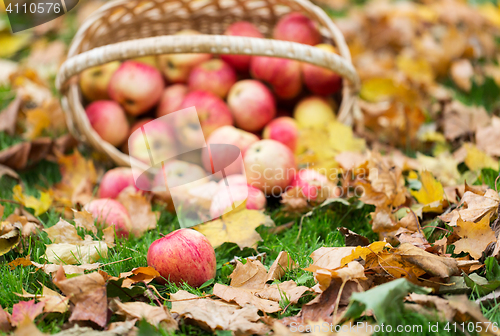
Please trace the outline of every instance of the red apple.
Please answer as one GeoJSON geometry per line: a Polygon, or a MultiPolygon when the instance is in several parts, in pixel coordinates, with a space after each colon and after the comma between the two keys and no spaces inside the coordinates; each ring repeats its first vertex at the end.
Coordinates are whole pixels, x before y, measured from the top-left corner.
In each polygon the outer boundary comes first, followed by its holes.
{"type": "MultiPolygon", "coordinates": [[[[216,259],[214,250],[207,238],[203,234],[191,229],[179,229],[153,242],[149,248],[147,256],[148,265],[156,269],[162,277],[171,282],[180,285],[184,282],[193,287],[199,287],[207,281],[215,277],[216,271],[216,259]]],[[[159,283],[166,283],[162,278],[159,283]]]]}
{"type": "Polygon", "coordinates": [[[156,112],[156,117],[160,117],[171,113],[179,110],[182,103],[184,99],[188,92],[188,86],[181,84],[173,84],[175,85],[168,86],[163,92],[158,106],[156,112]]]}
{"type": "MultiPolygon", "coordinates": [[[[180,108],[181,109],[189,108],[195,106],[198,117],[205,139],[207,139],[213,131],[220,127],[233,124],[233,120],[231,112],[223,100],[210,92],[204,91],[194,91],[187,94],[180,108]]],[[[199,130],[193,126],[197,123],[197,121],[181,117],[176,119],[176,129],[178,138],[180,142],[188,146],[191,144],[197,142],[192,139],[199,139],[198,134],[199,130]]]]}
{"type": "Polygon", "coordinates": [[[160,119],[156,119],[154,120],[136,125],[137,129],[129,136],[128,147],[129,155],[134,157],[139,160],[148,164],[158,164],[167,158],[173,157],[177,155],[177,146],[175,132],[172,125],[160,119]],[[141,128],[143,127],[149,147],[149,151],[141,128]],[[151,156],[154,162],[151,162],[151,156]]]}
{"type": "MultiPolygon", "coordinates": [[[[216,144],[224,144],[233,145],[239,148],[243,156],[249,146],[259,140],[254,134],[238,129],[232,126],[224,126],[214,131],[207,140],[207,145],[216,144]]],[[[215,155],[213,152],[211,156],[215,156],[220,161],[219,164],[226,167],[224,170],[226,175],[241,174],[243,169],[242,162],[230,160],[234,157],[232,150],[222,147],[217,149],[218,151],[215,155]]],[[[205,170],[209,172],[212,171],[210,159],[207,151],[203,151],[202,156],[202,160],[205,170]]]]}
{"type": "Polygon", "coordinates": [[[191,72],[188,80],[189,88],[192,91],[201,90],[210,92],[221,98],[225,98],[237,79],[234,69],[225,62],[219,59],[211,59],[195,67],[191,72]]]}
{"type": "Polygon", "coordinates": [[[282,143],[288,147],[294,152],[295,152],[297,141],[299,135],[299,131],[297,122],[293,118],[287,117],[281,117],[271,121],[265,128],[263,132],[263,139],[270,139],[278,141],[282,143]]]}
{"type": "MultiPolygon", "coordinates": [[[[307,63],[302,63],[302,72],[305,84],[310,91],[318,95],[328,95],[333,94],[337,92],[341,89],[342,83],[342,77],[336,73],[330,70],[307,63]]],[[[315,46],[329,52],[335,53],[335,48],[328,44],[320,44],[315,46]]]]}
{"type": "Polygon", "coordinates": [[[322,97],[316,96],[311,96],[301,100],[296,106],[294,110],[294,117],[298,123],[301,127],[312,128],[323,128],[330,122],[335,120],[335,113],[332,107],[332,103],[322,97]]]}
{"type": "MultiPolygon", "coordinates": [[[[135,131],[151,121],[153,121],[153,119],[151,118],[144,118],[137,120],[135,123],[134,122],[130,128],[127,138],[131,138],[130,137],[135,131]]],[[[122,152],[129,154],[128,141],[126,141],[121,148],[122,152]]]]}
{"type": "Polygon", "coordinates": [[[280,58],[261,56],[254,56],[251,61],[250,70],[251,73],[254,78],[264,81],[270,84],[278,97],[284,99],[291,99],[297,96],[300,92],[302,87],[301,70],[300,62],[293,60],[280,58]]]}
{"type": "Polygon", "coordinates": [[[210,209],[210,214],[212,218],[216,218],[224,214],[226,210],[234,205],[236,207],[243,203],[246,199],[246,209],[261,210],[265,208],[267,202],[264,193],[260,190],[245,184],[243,185],[230,185],[228,188],[220,187],[214,196],[212,202],[210,209]]]}
{"type": "Polygon", "coordinates": [[[290,184],[291,187],[299,187],[303,193],[308,199],[313,200],[317,198],[322,187],[328,186],[329,182],[327,177],[312,169],[302,169],[297,173],[293,179],[290,184]]]}
{"type": "MultiPolygon", "coordinates": [[[[257,28],[256,26],[249,22],[245,21],[240,21],[232,24],[228,27],[224,33],[224,35],[264,38],[264,37],[257,28]]],[[[238,71],[245,72],[249,70],[251,58],[253,56],[245,55],[220,55],[220,58],[229,64],[238,71]]]]}
{"type": "Polygon", "coordinates": [[[236,126],[244,130],[253,132],[261,130],[267,123],[273,119],[276,114],[276,103],[272,94],[267,87],[257,80],[243,80],[236,83],[230,90],[228,98],[228,105],[232,113],[235,120],[236,126]]]}
{"type": "Polygon", "coordinates": [[[116,234],[121,237],[128,237],[129,234],[132,228],[132,224],[127,211],[123,205],[115,200],[107,198],[103,199],[97,199],[92,201],[84,206],[84,209],[90,213],[96,221],[105,227],[115,225],[116,234]]]}
{"type": "Polygon", "coordinates": [[[80,86],[83,94],[88,100],[92,101],[101,100],[105,100],[109,99],[108,90],[108,86],[112,76],[119,67],[121,62],[115,61],[117,62],[112,62],[99,66],[87,69],[82,72],[80,76],[80,86]]]}
{"type": "MultiPolygon", "coordinates": [[[[191,54],[175,54],[159,55],[157,64],[158,62],[159,67],[167,79],[171,83],[187,83],[191,70],[197,65],[211,58],[212,54],[193,53],[191,54]]],[[[200,34],[199,32],[192,30],[183,30],[175,34],[178,35],[193,35],[200,34]]]]}
{"type": "Polygon", "coordinates": [[[279,20],[273,31],[273,38],[275,39],[295,42],[310,45],[316,45],[322,42],[322,38],[320,32],[313,21],[301,13],[295,12],[286,15],[279,20]]]}
{"type": "Polygon", "coordinates": [[[130,186],[134,186],[136,190],[145,190],[149,189],[147,186],[139,188],[137,187],[135,182],[133,173],[131,168],[125,167],[120,167],[109,170],[105,173],[101,180],[98,193],[99,198],[109,198],[116,199],[122,190],[130,186]]]}
{"type": "Polygon", "coordinates": [[[114,146],[118,146],[125,141],[129,132],[129,125],[125,113],[118,103],[113,101],[99,100],[101,101],[96,101],[87,106],[86,113],[88,119],[91,125],[103,140],[108,142],[114,146]]]}
{"type": "Polygon", "coordinates": [[[289,185],[295,174],[296,165],[294,156],[291,150],[286,146],[277,141],[268,139],[258,141],[249,147],[244,158],[245,172],[247,176],[247,181],[249,185],[261,190],[268,195],[279,196],[285,189],[289,185]]]}
{"type": "Polygon", "coordinates": [[[147,111],[157,104],[161,97],[164,87],[164,81],[159,71],[153,67],[143,63],[132,61],[125,61],[113,75],[110,81],[108,89],[109,96],[123,106],[126,112],[133,116],[139,115],[147,111]]]}
{"type": "Polygon", "coordinates": [[[170,200],[171,196],[165,177],[169,182],[171,186],[180,186],[189,184],[189,188],[195,185],[200,185],[208,182],[207,174],[200,166],[188,162],[177,160],[172,160],[164,164],[163,169],[158,172],[153,181],[153,191],[165,192],[163,193],[165,199],[170,200]]]}

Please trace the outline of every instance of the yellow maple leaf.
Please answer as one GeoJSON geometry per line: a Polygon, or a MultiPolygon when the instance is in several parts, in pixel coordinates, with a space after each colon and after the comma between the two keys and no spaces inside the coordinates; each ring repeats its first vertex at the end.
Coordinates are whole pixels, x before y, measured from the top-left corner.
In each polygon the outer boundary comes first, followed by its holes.
{"type": "Polygon", "coordinates": [[[427,212],[438,212],[442,211],[443,204],[445,195],[443,187],[441,183],[435,179],[431,173],[427,171],[423,171],[421,174],[421,181],[422,187],[417,191],[412,190],[411,192],[412,196],[416,198],[418,202],[425,205],[422,211],[427,212]]]}
{"type": "Polygon", "coordinates": [[[469,143],[465,143],[464,147],[467,153],[464,161],[468,168],[472,171],[476,171],[480,170],[484,168],[490,168],[497,171],[499,170],[499,164],[497,160],[496,160],[485,152],[481,150],[474,145],[469,143]]]}
{"type": "Polygon", "coordinates": [[[36,197],[23,194],[23,190],[21,185],[17,185],[13,187],[13,198],[24,206],[35,210],[35,216],[38,216],[45,212],[49,209],[52,204],[53,199],[50,192],[40,192],[40,198],[36,198],[36,197]]]}
{"type": "Polygon", "coordinates": [[[486,214],[478,223],[464,221],[459,217],[457,221],[457,226],[453,232],[462,238],[453,244],[455,247],[455,253],[457,254],[461,252],[467,252],[475,259],[479,259],[482,255],[483,251],[487,248],[489,244],[496,241],[495,233],[490,226],[490,214],[486,214]]]}
{"type": "Polygon", "coordinates": [[[424,59],[415,59],[403,55],[397,56],[396,62],[398,69],[404,73],[408,78],[417,83],[426,84],[428,85],[433,83],[435,78],[432,68],[428,62],[424,59]]]}
{"type": "Polygon", "coordinates": [[[358,258],[362,258],[364,261],[368,255],[374,253],[372,254],[377,254],[381,252],[382,252],[385,247],[391,247],[391,245],[386,242],[382,241],[376,241],[378,242],[374,242],[368,246],[364,247],[360,246],[357,246],[355,250],[348,256],[342,258],[341,262],[341,266],[343,266],[358,258]]]}
{"type": "Polygon", "coordinates": [[[274,222],[266,215],[262,211],[254,210],[249,210],[244,206],[239,206],[236,209],[225,214],[221,218],[193,227],[196,230],[205,235],[213,247],[215,248],[226,242],[231,242],[235,243],[242,249],[245,247],[255,247],[257,242],[261,240],[261,236],[255,230],[259,225],[274,226],[274,222]]]}

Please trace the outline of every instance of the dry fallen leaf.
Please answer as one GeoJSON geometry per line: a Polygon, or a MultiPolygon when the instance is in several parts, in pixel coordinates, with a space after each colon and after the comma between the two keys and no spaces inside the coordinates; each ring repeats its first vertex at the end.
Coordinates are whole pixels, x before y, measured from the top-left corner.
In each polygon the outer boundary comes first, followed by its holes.
{"type": "Polygon", "coordinates": [[[259,322],[260,318],[257,308],[250,305],[240,308],[239,306],[209,299],[201,299],[194,295],[182,290],[175,293],[171,294],[172,306],[171,312],[176,313],[186,320],[197,325],[206,330],[213,332],[217,330],[229,330],[233,331],[237,334],[264,334],[270,330],[265,324],[259,322]]]}
{"type": "Polygon", "coordinates": [[[456,234],[462,238],[454,243],[455,249],[454,253],[467,252],[475,259],[479,259],[489,244],[496,241],[495,233],[490,226],[490,215],[488,214],[477,223],[464,221],[458,217],[457,226],[453,231],[456,234]]]}
{"type": "Polygon", "coordinates": [[[18,303],[13,305],[12,314],[10,319],[12,326],[17,326],[26,319],[32,321],[39,315],[43,312],[44,307],[45,303],[43,302],[35,303],[35,299],[30,301],[21,301],[18,303]]]}
{"type": "Polygon", "coordinates": [[[162,307],[154,306],[147,304],[143,302],[132,302],[122,303],[116,300],[115,302],[118,308],[116,313],[120,315],[125,315],[128,320],[132,319],[139,320],[145,319],[148,323],[156,327],[161,327],[166,330],[171,331],[176,330],[178,327],[177,322],[171,315],[167,307],[163,306],[162,307]]]}
{"type": "Polygon", "coordinates": [[[95,221],[92,215],[88,212],[84,210],[80,211],[77,211],[73,209],[74,220],[76,228],[83,228],[95,234],[97,233],[97,228],[95,225],[95,221]]]}
{"type": "Polygon", "coordinates": [[[153,280],[161,276],[154,268],[147,266],[149,267],[142,267],[134,268],[132,271],[120,274],[120,278],[125,278],[122,284],[122,287],[129,287],[139,282],[145,283],[149,283],[153,280]]]}
{"type": "Polygon", "coordinates": [[[44,303],[43,310],[47,313],[53,312],[64,313],[67,311],[69,306],[67,298],[42,284],[42,295],[31,294],[27,293],[24,289],[22,294],[15,294],[24,298],[31,298],[38,299],[39,301],[44,303]]]}
{"type": "Polygon", "coordinates": [[[54,283],[69,299],[74,305],[69,321],[91,321],[104,328],[107,323],[107,301],[105,279],[97,272],[77,276],[68,279],[63,274],[62,277],[58,271],[54,283]]]}
{"type": "Polygon", "coordinates": [[[467,92],[469,92],[471,88],[472,84],[471,79],[474,74],[474,70],[471,63],[468,59],[459,59],[461,60],[454,61],[451,66],[450,70],[452,79],[459,88],[467,92]]]}
{"type": "Polygon", "coordinates": [[[420,190],[416,191],[411,191],[412,196],[416,198],[419,203],[425,205],[422,210],[424,212],[442,212],[442,208],[446,201],[444,200],[445,195],[443,187],[441,183],[435,179],[429,171],[423,171],[421,174],[421,182],[422,186],[420,190]]]}
{"type": "Polygon", "coordinates": [[[47,275],[52,275],[58,271],[62,267],[66,275],[67,274],[84,274],[85,271],[95,270],[102,265],[99,263],[76,265],[71,265],[49,264],[41,264],[34,262],[30,263],[37,268],[43,270],[47,275]]]}
{"type": "Polygon", "coordinates": [[[74,244],[78,244],[84,240],[78,235],[75,226],[64,220],[61,217],[58,222],[54,225],[50,227],[43,230],[48,234],[48,238],[55,244],[64,243],[74,244]]]}
{"type": "Polygon", "coordinates": [[[7,333],[11,330],[10,315],[11,314],[7,313],[0,305],[0,332],[7,333]]]}
{"type": "Polygon", "coordinates": [[[475,222],[485,216],[489,215],[491,216],[497,209],[500,202],[500,198],[497,192],[491,189],[488,189],[483,196],[470,191],[466,191],[463,196],[458,208],[447,214],[438,217],[444,221],[448,222],[450,226],[456,226],[459,218],[466,222],[475,222]]]}
{"type": "Polygon", "coordinates": [[[16,185],[13,189],[13,198],[24,206],[35,210],[35,216],[38,216],[45,212],[49,209],[52,204],[53,198],[52,200],[52,195],[48,192],[40,192],[40,198],[36,198],[36,197],[23,194],[23,189],[21,185],[16,185]]]}
{"type": "Polygon", "coordinates": [[[152,211],[151,204],[144,195],[143,195],[133,187],[122,190],[117,199],[127,210],[132,224],[132,229],[131,233],[136,237],[141,237],[146,232],[155,228],[160,214],[152,211]]]}
{"type": "Polygon", "coordinates": [[[205,235],[213,247],[215,248],[226,242],[231,242],[235,243],[242,249],[246,247],[255,247],[257,242],[261,240],[260,236],[255,230],[259,225],[274,226],[274,222],[266,215],[262,211],[254,210],[249,210],[245,208],[239,207],[235,210],[224,214],[221,218],[193,227],[196,230],[205,235]]]}
{"type": "Polygon", "coordinates": [[[99,241],[85,240],[78,244],[78,245],[66,243],[52,244],[46,246],[46,257],[49,263],[58,264],[62,262],[69,265],[93,263],[97,262],[101,257],[106,258],[108,250],[106,243],[99,241]]]}
{"type": "Polygon", "coordinates": [[[19,110],[20,109],[22,100],[20,96],[16,96],[15,98],[4,110],[0,111],[0,132],[4,131],[9,135],[13,136],[15,132],[17,122],[17,118],[19,110]]]}

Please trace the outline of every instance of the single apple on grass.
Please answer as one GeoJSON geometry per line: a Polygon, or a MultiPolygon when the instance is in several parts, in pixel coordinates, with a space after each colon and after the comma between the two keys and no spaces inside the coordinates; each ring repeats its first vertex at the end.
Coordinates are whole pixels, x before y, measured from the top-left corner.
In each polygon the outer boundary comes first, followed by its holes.
{"type": "Polygon", "coordinates": [[[140,188],[136,185],[132,169],[127,167],[118,167],[107,171],[103,176],[101,180],[99,188],[98,193],[99,198],[109,198],[116,199],[122,190],[130,186],[134,186],[136,190],[145,190],[149,189],[148,186],[144,186],[141,184],[139,184],[140,188]]]}
{"type": "MultiPolygon", "coordinates": [[[[224,33],[224,35],[237,36],[253,37],[260,38],[265,38],[262,34],[257,28],[256,26],[249,22],[245,21],[240,21],[232,24],[228,27],[224,33]]],[[[252,56],[248,55],[220,55],[220,58],[229,64],[238,71],[243,72],[247,72],[249,69],[252,56]]]]}
{"type": "MultiPolygon", "coordinates": [[[[194,91],[187,94],[180,108],[181,110],[195,106],[201,128],[206,140],[214,130],[220,127],[233,124],[233,118],[229,109],[224,101],[212,93],[205,91],[194,91]]],[[[180,117],[176,119],[176,130],[179,141],[188,146],[198,141],[194,140],[199,138],[199,133],[198,120],[192,120],[188,117],[184,118],[180,117]]]]}
{"type": "Polygon", "coordinates": [[[158,103],[162,95],[165,84],[160,72],[155,68],[143,63],[132,61],[125,61],[113,75],[109,83],[108,92],[110,97],[122,105],[127,113],[133,116],[137,116],[146,112],[158,103]]]}
{"type": "MultiPolygon", "coordinates": [[[[187,83],[191,70],[199,64],[211,58],[212,54],[195,53],[190,54],[167,54],[158,56],[157,62],[159,67],[167,79],[169,83],[187,83]]],[[[199,32],[192,30],[183,30],[176,33],[175,35],[195,35],[200,34],[199,32]]]]}
{"type": "Polygon", "coordinates": [[[273,119],[276,114],[276,102],[270,90],[263,84],[256,80],[243,80],[236,83],[230,90],[228,98],[228,104],[233,116],[237,127],[250,132],[260,131],[267,123],[273,119]]]}
{"type": "MultiPolygon", "coordinates": [[[[342,86],[342,77],[336,73],[328,69],[317,66],[307,63],[302,63],[302,71],[304,82],[306,86],[309,90],[315,94],[320,95],[327,95],[334,94],[340,90],[342,86]]],[[[335,48],[328,44],[320,44],[315,47],[335,54],[335,48]]]]}
{"type": "Polygon", "coordinates": [[[253,56],[251,61],[250,70],[252,77],[269,83],[272,87],[274,92],[279,98],[287,100],[296,97],[300,92],[302,87],[301,68],[300,62],[293,60],[281,58],[262,56],[253,56]]]}
{"type": "Polygon", "coordinates": [[[210,209],[210,214],[212,218],[216,218],[224,214],[227,209],[233,206],[237,207],[246,200],[246,208],[253,210],[261,210],[265,208],[267,201],[264,193],[259,189],[249,186],[245,183],[239,185],[229,184],[229,186],[221,185],[222,179],[219,183],[218,190],[214,195],[210,209]]]}
{"type": "Polygon", "coordinates": [[[294,176],[296,167],[295,158],[291,150],[286,146],[279,142],[274,140],[267,139],[256,142],[247,149],[244,159],[245,172],[247,176],[248,185],[261,190],[267,195],[279,196],[290,183],[294,176]]]}
{"type": "Polygon", "coordinates": [[[316,45],[321,43],[322,38],[320,33],[314,22],[303,14],[296,12],[288,14],[281,18],[276,25],[273,31],[273,39],[282,40],[300,43],[310,45],[316,45]]]}
{"type": "Polygon", "coordinates": [[[299,134],[299,130],[297,122],[293,118],[287,117],[281,117],[273,120],[266,126],[263,132],[263,139],[269,139],[276,140],[290,148],[291,152],[295,152],[298,138],[299,134]]]}
{"type": "Polygon", "coordinates": [[[89,121],[94,130],[96,131],[103,140],[114,146],[120,146],[126,139],[130,128],[125,113],[120,105],[114,101],[104,100],[100,100],[94,102],[87,106],[86,110],[86,114],[89,121]]]}
{"type": "Polygon", "coordinates": [[[201,90],[210,92],[221,98],[225,98],[237,79],[235,71],[232,67],[225,62],[219,59],[212,59],[202,63],[194,68],[191,72],[188,81],[189,89],[192,91],[201,90]]]}
{"type": "Polygon", "coordinates": [[[173,84],[175,85],[168,86],[163,92],[159,103],[156,112],[156,118],[178,111],[182,103],[189,90],[187,86],[182,84],[173,84]]]}
{"type": "Polygon", "coordinates": [[[294,112],[294,117],[297,121],[300,126],[306,128],[324,128],[327,123],[335,120],[336,119],[334,111],[331,105],[325,98],[317,96],[312,96],[302,99],[296,106],[294,112]]]}
{"type": "Polygon", "coordinates": [[[84,210],[90,213],[97,222],[101,224],[104,228],[114,225],[117,236],[122,237],[128,237],[129,234],[132,228],[132,224],[128,213],[126,209],[122,204],[115,200],[107,198],[103,199],[97,199],[92,201],[84,206],[84,210]]]}
{"type": "Polygon", "coordinates": [[[215,277],[216,271],[216,261],[215,252],[209,241],[203,234],[191,229],[179,229],[153,242],[148,250],[147,259],[147,264],[157,270],[164,279],[156,279],[162,284],[166,283],[165,279],[177,285],[185,283],[195,288],[199,287],[207,281],[215,277]]]}
{"type": "Polygon", "coordinates": [[[84,97],[91,101],[102,100],[106,100],[110,98],[108,92],[108,86],[112,76],[116,70],[120,67],[120,62],[116,61],[99,66],[91,68],[84,70],[80,76],[80,86],[84,97]]]}
{"type": "MultiPolygon", "coordinates": [[[[250,145],[258,141],[258,137],[253,134],[236,128],[232,126],[223,126],[214,131],[207,140],[207,145],[216,144],[224,144],[233,145],[239,148],[243,156],[250,145]]],[[[234,161],[230,160],[235,158],[231,149],[221,145],[217,150],[216,156],[219,161],[219,165],[224,166],[225,175],[241,174],[243,169],[242,163],[238,160],[234,161]]],[[[212,172],[211,162],[208,151],[202,151],[202,160],[204,168],[208,172],[212,172]]]]}
{"type": "Polygon", "coordinates": [[[324,175],[312,169],[302,169],[295,175],[294,179],[290,182],[290,187],[297,187],[301,190],[305,197],[309,200],[316,200],[320,195],[326,191],[329,193],[335,189],[335,186],[329,182],[328,178],[324,175]]]}

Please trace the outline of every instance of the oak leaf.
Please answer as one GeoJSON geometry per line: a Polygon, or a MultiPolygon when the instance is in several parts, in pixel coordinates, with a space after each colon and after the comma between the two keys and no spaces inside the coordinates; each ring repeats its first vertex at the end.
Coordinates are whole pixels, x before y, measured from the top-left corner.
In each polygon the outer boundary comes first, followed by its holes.
{"type": "Polygon", "coordinates": [[[256,247],[256,244],[261,240],[261,236],[254,230],[261,225],[270,226],[274,226],[274,222],[266,215],[262,211],[254,210],[249,210],[245,208],[239,207],[237,209],[224,214],[221,218],[193,227],[196,230],[205,235],[213,247],[215,248],[226,242],[231,242],[235,243],[242,249],[246,247],[256,247]]]}

